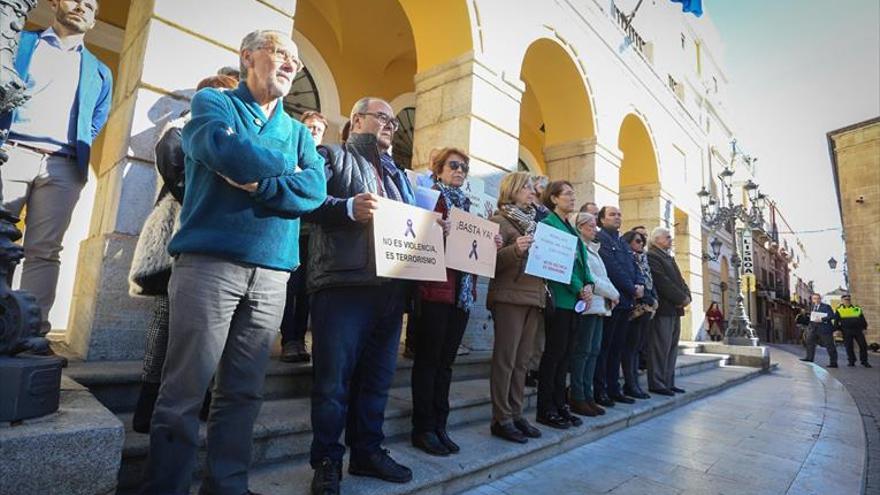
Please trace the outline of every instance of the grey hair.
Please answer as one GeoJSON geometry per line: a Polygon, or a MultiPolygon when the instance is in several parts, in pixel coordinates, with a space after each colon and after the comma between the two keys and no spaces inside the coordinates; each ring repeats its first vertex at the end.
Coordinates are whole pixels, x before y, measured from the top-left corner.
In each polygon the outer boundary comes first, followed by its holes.
{"type": "Polygon", "coordinates": [[[655,241],[660,235],[670,234],[669,229],[659,226],[654,228],[651,232],[649,237],[649,241],[651,245],[655,245],[655,241]]]}
{"type": "Polygon", "coordinates": [[[361,114],[367,112],[370,103],[375,100],[381,100],[379,98],[368,96],[360,99],[354,104],[350,114],[350,119],[352,122],[356,114],[361,114]]]}
{"type": "Polygon", "coordinates": [[[548,176],[538,175],[533,175],[532,181],[535,188],[542,187],[546,188],[549,182],[548,176]]]}
{"type": "Polygon", "coordinates": [[[597,220],[596,216],[588,212],[580,212],[576,215],[576,219],[575,223],[576,227],[578,227],[593,220],[594,224],[597,220]]]}
{"type": "Polygon", "coordinates": [[[247,77],[247,69],[242,59],[241,55],[245,50],[254,51],[264,47],[270,41],[275,39],[288,40],[293,43],[288,34],[277,30],[260,30],[258,29],[247,34],[242,40],[239,52],[240,59],[239,64],[240,80],[245,80],[247,77]]]}

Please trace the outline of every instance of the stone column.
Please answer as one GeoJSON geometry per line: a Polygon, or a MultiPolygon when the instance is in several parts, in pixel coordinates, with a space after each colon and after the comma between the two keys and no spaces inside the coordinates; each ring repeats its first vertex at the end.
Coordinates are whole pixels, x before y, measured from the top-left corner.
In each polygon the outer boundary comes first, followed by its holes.
{"type": "MultiPolygon", "coordinates": [[[[512,80],[490,67],[469,52],[449,61],[419,73],[415,77],[417,115],[415,125],[413,155],[413,168],[418,170],[428,167],[430,151],[435,148],[454,146],[467,150],[471,158],[470,176],[483,179],[488,195],[497,196],[499,182],[506,172],[516,171],[518,154],[519,110],[524,84],[517,79],[512,80]]],[[[469,326],[464,338],[464,345],[475,350],[491,350],[493,341],[493,325],[490,314],[484,306],[488,280],[480,278],[478,285],[478,301],[470,316],[469,326]]]]}
{"type": "Polygon", "coordinates": [[[616,147],[608,147],[599,142],[595,137],[572,141],[544,147],[544,156],[548,175],[551,180],[569,180],[574,186],[578,205],[590,200],[601,206],[618,204],[619,174],[622,156],[616,147]]]}
{"type": "Polygon", "coordinates": [[[118,78],[114,83],[113,109],[105,130],[105,144],[95,166],[98,184],[89,237],[81,244],[67,343],[72,351],[88,360],[140,359],[143,354],[144,334],[153,300],[129,297],[127,278],[133,252],[141,227],[155,200],[157,178],[154,165],[154,146],[157,135],[166,123],[186,108],[198,81],[215,73],[221,66],[238,66],[238,48],[244,35],[255,29],[273,29],[292,33],[295,0],[218,0],[210,3],[192,0],[140,0],[132,3],[125,34],[118,78]]]}

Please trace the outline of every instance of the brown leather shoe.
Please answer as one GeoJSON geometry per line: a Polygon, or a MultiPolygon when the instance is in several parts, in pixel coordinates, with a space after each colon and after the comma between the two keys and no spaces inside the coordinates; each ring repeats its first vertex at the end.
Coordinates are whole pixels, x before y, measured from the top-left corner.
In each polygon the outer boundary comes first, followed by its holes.
{"type": "Polygon", "coordinates": [[[598,415],[602,415],[606,414],[606,413],[605,409],[593,401],[587,401],[588,406],[592,408],[596,413],[598,415]]]}
{"type": "Polygon", "coordinates": [[[584,401],[573,400],[569,402],[569,404],[572,412],[579,415],[584,416],[595,417],[598,413],[590,406],[588,402],[584,401]]]}

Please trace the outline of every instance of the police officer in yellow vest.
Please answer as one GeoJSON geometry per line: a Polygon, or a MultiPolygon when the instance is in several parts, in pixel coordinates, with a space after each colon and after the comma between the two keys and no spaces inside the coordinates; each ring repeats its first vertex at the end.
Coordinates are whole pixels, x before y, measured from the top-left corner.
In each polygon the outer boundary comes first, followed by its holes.
{"type": "Polygon", "coordinates": [[[837,307],[834,317],[834,326],[842,331],[844,336],[844,341],[848,359],[848,366],[853,367],[855,363],[854,340],[859,344],[859,357],[863,366],[870,368],[871,366],[868,361],[867,345],[864,333],[867,328],[867,323],[862,310],[859,306],[852,305],[850,295],[845,295],[841,298],[842,304],[837,307]]]}

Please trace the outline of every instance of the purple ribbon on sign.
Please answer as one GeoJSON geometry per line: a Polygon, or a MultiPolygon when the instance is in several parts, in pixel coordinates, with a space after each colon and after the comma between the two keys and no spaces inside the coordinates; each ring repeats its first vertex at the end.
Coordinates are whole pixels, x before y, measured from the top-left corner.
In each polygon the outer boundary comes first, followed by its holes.
{"type": "Polygon", "coordinates": [[[469,255],[469,258],[474,258],[472,259],[478,260],[477,245],[477,240],[473,240],[472,245],[472,249],[469,255]]]}
{"type": "Polygon", "coordinates": [[[411,219],[407,219],[407,229],[405,232],[404,237],[411,235],[415,240],[416,236],[415,233],[413,229],[413,223],[411,219]]]}

